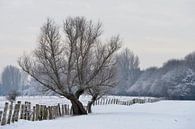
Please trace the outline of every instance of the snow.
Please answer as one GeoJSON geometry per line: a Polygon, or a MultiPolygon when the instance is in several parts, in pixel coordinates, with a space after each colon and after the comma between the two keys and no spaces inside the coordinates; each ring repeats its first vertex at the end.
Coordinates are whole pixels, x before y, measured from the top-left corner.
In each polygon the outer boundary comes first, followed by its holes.
{"type": "Polygon", "coordinates": [[[111,129],[166,129],[195,129],[195,101],[171,101],[165,100],[167,101],[160,101],[155,103],[135,104],[130,106],[118,105],[102,105],[93,107],[93,113],[88,115],[80,116],[69,116],[53,120],[49,120],[34,122],[27,121],[21,120],[19,122],[1,127],[0,128],[5,129],[55,129],[111,129]]]}

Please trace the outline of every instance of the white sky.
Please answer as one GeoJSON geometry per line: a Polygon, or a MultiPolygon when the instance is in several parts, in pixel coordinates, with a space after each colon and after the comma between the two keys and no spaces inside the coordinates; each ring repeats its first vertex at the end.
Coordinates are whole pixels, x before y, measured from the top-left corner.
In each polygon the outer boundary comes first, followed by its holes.
{"type": "Polygon", "coordinates": [[[37,36],[39,35],[41,25],[44,23],[47,17],[53,17],[59,25],[60,25],[67,16],[84,16],[95,21],[99,20],[103,23],[104,35],[107,39],[114,34],[120,34],[123,41],[123,45],[130,48],[133,52],[139,56],[141,61],[141,68],[146,68],[152,66],[161,66],[163,62],[164,62],[171,58],[182,58],[187,54],[195,50],[195,0],[0,0],[0,72],[5,65],[12,64],[16,65],[18,57],[22,55],[24,51],[31,51],[36,45],[37,36]]]}

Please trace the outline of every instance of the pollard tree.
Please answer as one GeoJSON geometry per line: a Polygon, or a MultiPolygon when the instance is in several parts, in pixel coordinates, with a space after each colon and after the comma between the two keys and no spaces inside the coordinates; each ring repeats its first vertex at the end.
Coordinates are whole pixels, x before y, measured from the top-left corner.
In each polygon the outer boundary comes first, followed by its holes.
{"type": "Polygon", "coordinates": [[[22,69],[26,72],[43,86],[47,89],[60,95],[65,97],[70,100],[72,104],[73,114],[78,115],[87,114],[86,110],[84,109],[83,104],[79,101],[79,97],[86,91],[91,88],[96,87],[96,85],[90,85],[101,73],[103,68],[109,65],[114,53],[120,48],[119,37],[112,37],[108,43],[102,43],[100,39],[101,31],[101,23],[94,24],[82,17],[77,17],[73,18],[69,17],[65,21],[63,25],[63,30],[64,34],[62,37],[58,27],[53,20],[48,19],[41,29],[41,33],[39,39],[38,47],[34,50],[32,54],[22,56],[18,62],[22,69]],[[96,55],[99,46],[105,47],[105,52],[100,55],[96,55]],[[90,60],[97,57],[100,57],[99,60],[90,60]]]}

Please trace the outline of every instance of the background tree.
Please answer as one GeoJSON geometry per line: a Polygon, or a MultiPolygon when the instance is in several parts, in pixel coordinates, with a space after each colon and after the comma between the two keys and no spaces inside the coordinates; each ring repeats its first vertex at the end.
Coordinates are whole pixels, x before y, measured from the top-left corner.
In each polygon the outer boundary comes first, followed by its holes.
{"type": "Polygon", "coordinates": [[[7,95],[10,92],[14,92],[12,91],[18,92],[20,87],[22,83],[21,72],[17,67],[9,65],[10,66],[6,66],[3,71],[2,74],[2,87],[3,95],[7,95]]]}
{"type": "Polygon", "coordinates": [[[129,94],[137,96],[145,96],[143,95],[147,96],[152,94],[149,93],[151,89],[149,88],[153,86],[153,84],[156,80],[157,79],[159,78],[158,69],[157,67],[151,67],[143,71],[142,72],[142,73],[137,80],[127,91],[129,94]]]}
{"type": "Polygon", "coordinates": [[[65,21],[63,25],[63,33],[64,31],[63,39],[60,34],[58,26],[52,20],[48,19],[41,29],[41,32],[39,40],[38,47],[34,50],[32,54],[28,56],[26,55],[20,58],[18,62],[22,69],[26,72],[48,90],[52,91],[59,95],[63,96],[70,100],[72,104],[73,114],[76,115],[87,114],[86,110],[84,109],[83,104],[79,101],[79,97],[87,90],[97,85],[90,85],[102,71],[104,67],[108,66],[113,54],[120,48],[119,37],[112,37],[109,42],[104,44],[100,41],[101,29],[101,23],[94,24],[82,17],[77,17],[73,18],[69,17],[65,21]],[[96,55],[98,46],[102,46],[105,50],[105,52],[99,54],[101,55],[96,55]],[[98,60],[90,60],[97,57],[98,57],[98,60]]]}
{"type": "Polygon", "coordinates": [[[117,57],[117,75],[119,82],[119,83],[115,90],[116,90],[116,94],[125,95],[127,95],[127,89],[131,87],[135,82],[138,78],[140,74],[139,61],[139,60],[138,56],[137,56],[127,48],[126,48],[119,53],[117,57]]]}
{"type": "Polygon", "coordinates": [[[3,95],[3,90],[1,82],[0,83],[0,95],[3,95]]]}
{"type": "Polygon", "coordinates": [[[187,64],[194,72],[195,70],[195,52],[193,52],[189,54],[185,57],[186,66],[187,64]]]}

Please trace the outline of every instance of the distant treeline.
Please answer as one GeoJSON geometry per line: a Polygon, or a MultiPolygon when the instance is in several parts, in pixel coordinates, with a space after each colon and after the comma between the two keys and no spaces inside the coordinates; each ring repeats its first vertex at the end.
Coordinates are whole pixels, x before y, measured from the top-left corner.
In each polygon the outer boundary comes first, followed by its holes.
{"type": "MultiPolygon", "coordinates": [[[[120,77],[119,85],[116,87],[113,93],[119,95],[143,96],[166,97],[164,98],[173,99],[187,99],[194,100],[195,98],[195,52],[189,54],[183,59],[177,60],[179,59],[172,59],[163,64],[163,66],[159,68],[155,67],[152,67],[145,70],[140,70],[137,64],[133,66],[129,67],[125,67],[124,63],[129,64],[133,64],[132,58],[128,58],[132,60],[125,60],[127,61],[122,63],[124,64],[118,66],[118,77],[120,77]],[[129,73],[130,74],[125,74],[125,73],[129,73]],[[121,72],[124,71],[126,72],[121,72]]],[[[122,55],[128,55],[123,53],[122,55]]]]}

